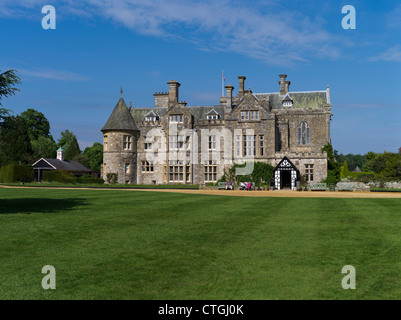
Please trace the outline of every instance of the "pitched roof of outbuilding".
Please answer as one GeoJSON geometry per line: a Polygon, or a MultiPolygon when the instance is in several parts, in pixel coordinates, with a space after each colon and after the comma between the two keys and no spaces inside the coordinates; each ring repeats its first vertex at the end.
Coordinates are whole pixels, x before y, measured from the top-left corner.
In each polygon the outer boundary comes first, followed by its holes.
{"type": "Polygon", "coordinates": [[[32,165],[35,168],[39,167],[42,168],[47,167],[52,168],[56,170],[75,171],[91,171],[79,162],[74,160],[66,160],[62,161],[58,159],[48,158],[42,158],[36,162],[32,165]]]}
{"type": "Polygon", "coordinates": [[[140,131],[136,124],[127,107],[122,97],[121,97],[105,125],[104,126],[101,131],[116,130],[123,130],[140,131]]]}

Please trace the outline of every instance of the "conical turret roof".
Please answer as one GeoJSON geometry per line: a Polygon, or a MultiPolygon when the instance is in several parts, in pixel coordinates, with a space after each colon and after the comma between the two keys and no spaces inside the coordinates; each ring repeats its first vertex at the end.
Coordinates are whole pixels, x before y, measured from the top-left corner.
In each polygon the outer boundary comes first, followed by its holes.
{"type": "Polygon", "coordinates": [[[101,131],[118,130],[123,130],[140,131],[136,124],[131,114],[130,113],[124,100],[121,96],[117,104],[105,125],[104,126],[101,131]]]}

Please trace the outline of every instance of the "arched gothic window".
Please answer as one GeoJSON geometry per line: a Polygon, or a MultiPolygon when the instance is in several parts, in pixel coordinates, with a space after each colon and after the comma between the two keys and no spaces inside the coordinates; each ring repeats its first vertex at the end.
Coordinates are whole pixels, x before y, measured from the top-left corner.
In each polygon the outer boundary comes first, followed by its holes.
{"type": "Polygon", "coordinates": [[[301,122],[298,129],[298,141],[299,145],[309,145],[310,143],[310,130],[309,126],[307,122],[301,122]]]}

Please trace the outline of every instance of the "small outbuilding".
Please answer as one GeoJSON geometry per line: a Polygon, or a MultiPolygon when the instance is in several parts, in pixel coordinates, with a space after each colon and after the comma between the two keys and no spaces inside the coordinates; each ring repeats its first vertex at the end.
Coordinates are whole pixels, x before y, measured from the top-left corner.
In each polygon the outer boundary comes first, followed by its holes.
{"type": "Polygon", "coordinates": [[[35,181],[40,182],[42,181],[44,171],[63,170],[68,172],[78,177],[90,174],[93,172],[87,168],[79,162],[74,160],[64,160],[64,150],[60,147],[57,151],[57,159],[47,158],[42,158],[37,161],[32,165],[34,170],[34,177],[35,181]]]}

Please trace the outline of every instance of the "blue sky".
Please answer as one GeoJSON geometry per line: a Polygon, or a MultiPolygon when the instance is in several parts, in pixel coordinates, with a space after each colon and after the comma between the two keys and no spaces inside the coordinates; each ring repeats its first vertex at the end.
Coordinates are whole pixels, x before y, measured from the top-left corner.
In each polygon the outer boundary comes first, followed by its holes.
{"type": "Polygon", "coordinates": [[[246,75],[246,86],[258,93],[278,91],[278,74],[285,73],[291,82],[290,91],[324,90],[330,85],[332,109],[331,137],[334,148],[343,153],[359,153],[391,151],[396,152],[401,145],[401,3],[397,1],[313,1],[294,0],[280,1],[233,0],[205,1],[85,0],[46,1],[34,0],[0,0],[0,30],[2,38],[0,54],[0,70],[16,69],[22,81],[18,95],[3,101],[4,106],[18,114],[30,107],[43,112],[50,122],[52,135],[57,139],[66,128],[76,134],[82,149],[102,140],[101,130],[119,98],[121,85],[127,105],[131,99],[134,107],[148,107],[154,104],[153,92],[168,91],[166,82],[172,79],[180,81],[180,100],[185,100],[190,105],[218,104],[221,93],[221,70],[224,69],[226,81],[238,89],[238,75],[246,75]],[[56,10],[56,30],[44,30],[41,25],[43,5],[53,5],[56,10]],[[343,30],[341,23],[344,16],[340,10],[346,5],[353,5],[356,10],[356,30],[343,30]]]}

